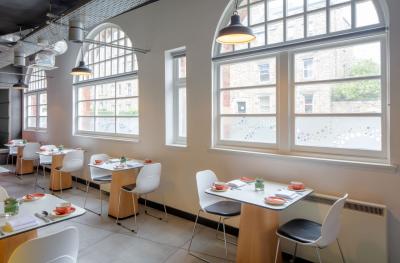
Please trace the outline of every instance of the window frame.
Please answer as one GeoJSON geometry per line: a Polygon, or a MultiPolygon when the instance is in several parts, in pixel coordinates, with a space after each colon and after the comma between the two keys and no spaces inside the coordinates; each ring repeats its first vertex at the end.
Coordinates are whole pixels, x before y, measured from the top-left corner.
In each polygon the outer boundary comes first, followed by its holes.
{"type": "MultiPolygon", "coordinates": [[[[179,93],[181,89],[185,89],[186,96],[187,94],[187,71],[185,78],[179,78],[179,59],[185,56],[186,60],[186,67],[187,65],[187,60],[186,51],[182,50],[180,54],[171,54],[173,66],[173,97],[172,101],[173,105],[173,129],[172,133],[173,137],[173,144],[177,144],[186,145],[187,143],[187,106],[186,107],[186,136],[180,136],[179,133],[180,122],[179,117],[180,108],[179,105],[179,93]]],[[[186,106],[187,102],[186,100],[186,106]]],[[[187,99],[187,95],[186,98],[187,99]]]]}
{"type": "Polygon", "coordinates": [[[43,69],[29,68],[27,72],[26,80],[24,81],[28,82],[28,89],[23,92],[23,124],[24,131],[43,132],[47,132],[48,122],[48,113],[44,116],[40,116],[40,106],[44,106],[48,107],[47,88],[48,84],[46,71],[43,69]],[[36,116],[28,116],[28,107],[33,107],[28,105],[27,97],[35,94],[36,98],[36,105],[32,105],[36,107],[36,116]],[[36,120],[36,127],[30,127],[28,124],[28,119],[34,117],[36,120]],[[40,127],[40,118],[42,117],[46,117],[46,128],[40,127]],[[43,71],[44,76],[32,81],[31,78],[31,74],[36,75],[41,74],[43,71]],[[40,95],[46,94],[46,104],[40,104],[40,95]],[[39,87],[33,88],[33,90],[30,90],[30,85],[33,83],[38,84],[39,87]]]}

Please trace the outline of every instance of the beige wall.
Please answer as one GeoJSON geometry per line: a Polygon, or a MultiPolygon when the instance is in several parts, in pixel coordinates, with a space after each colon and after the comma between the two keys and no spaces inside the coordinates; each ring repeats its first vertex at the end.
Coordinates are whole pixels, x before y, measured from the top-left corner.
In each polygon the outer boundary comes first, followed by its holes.
{"type": "MultiPolygon", "coordinates": [[[[211,138],[211,91],[212,83],[211,50],[216,26],[229,0],[161,0],[150,5],[123,15],[110,21],[119,25],[131,38],[137,47],[152,49],[147,55],[138,55],[139,65],[140,103],[140,143],[131,143],[72,136],[72,78],[68,73],[76,61],[77,47],[71,44],[68,53],[56,59],[58,68],[48,74],[54,77],[48,80],[48,95],[49,129],[47,134],[24,134],[40,141],[82,147],[93,153],[105,152],[115,156],[125,155],[140,158],[150,158],[162,162],[163,166],[162,188],[167,192],[167,204],[176,208],[195,213],[198,208],[194,172],[203,169],[213,169],[223,181],[244,175],[265,177],[271,180],[286,182],[294,179],[302,181],[320,193],[333,194],[348,192],[351,198],[385,204],[389,207],[389,237],[391,262],[400,262],[400,250],[396,247],[400,242],[400,176],[394,170],[357,165],[337,164],[321,161],[306,160],[250,154],[236,153],[210,150],[211,138]],[[165,146],[164,109],[164,51],[186,45],[188,62],[187,92],[188,102],[188,148],[182,149],[165,146]]],[[[390,31],[390,45],[394,47],[390,57],[391,90],[391,132],[393,139],[390,146],[393,162],[400,163],[400,140],[396,138],[400,127],[400,122],[396,120],[400,114],[400,53],[396,51],[400,44],[400,18],[397,13],[400,9],[400,0],[388,0],[388,5],[393,12],[391,24],[395,26],[390,31]]],[[[160,200],[156,194],[153,200],[160,200]]]]}

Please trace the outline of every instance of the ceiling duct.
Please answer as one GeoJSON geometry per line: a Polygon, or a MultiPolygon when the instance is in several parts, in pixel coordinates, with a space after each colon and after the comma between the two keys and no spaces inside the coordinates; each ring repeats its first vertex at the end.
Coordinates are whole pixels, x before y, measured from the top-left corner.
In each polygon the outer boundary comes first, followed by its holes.
{"type": "Polygon", "coordinates": [[[17,67],[24,67],[26,65],[25,60],[25,54],[22,50],[18,49],[14,49],[14,61],[13,65],[17,67]]]}
{"type": "Polygon", "coordinates": [[[70,21],[69,30],[69,41],[71,41],[77,43],[83,43],[84,39],[84,26],[82,22],[78,21],[70,21]]]}
{"type": "Polygon", "coordinates": [[[45,50],[41,50],[43,51],[40,51],[35,55],[33,60],[30,65],[30,67],[34,67],[46,70],[51,70],[57,68],[56,66],[55,68],[55,55],[53,52],[45,50]]]}

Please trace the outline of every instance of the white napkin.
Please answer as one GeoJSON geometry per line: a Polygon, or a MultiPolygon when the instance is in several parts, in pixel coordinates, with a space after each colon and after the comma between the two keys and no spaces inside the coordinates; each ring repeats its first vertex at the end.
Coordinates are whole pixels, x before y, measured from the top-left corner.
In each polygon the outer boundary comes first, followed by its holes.
{"type": "Polygon", "coordinates": [[[295,198],[297,195],[297,193],[295,192],[283,189],[280,190],[275,193],[275,196],[285,199],[290,199],[288,200],[295,198]]]}
{"type": "Polygon", "coordinates": [[[241,181],[241,180],[236,179],[236,180],[229,181],[228,184],[230,186],[235,188],[238,187],[242,187],[246,185],[246,183],[241,181]]]}
{"type": "Polygon", "coordinates": [[[27,216],[23,216],[11,219],[7,222],[6,221],[6,225],[12,229],[14,231],[18,231],[22,229],[33,227],[38,225],[39,224],[37,220],[34,216],[29,215],[27,216]]]}

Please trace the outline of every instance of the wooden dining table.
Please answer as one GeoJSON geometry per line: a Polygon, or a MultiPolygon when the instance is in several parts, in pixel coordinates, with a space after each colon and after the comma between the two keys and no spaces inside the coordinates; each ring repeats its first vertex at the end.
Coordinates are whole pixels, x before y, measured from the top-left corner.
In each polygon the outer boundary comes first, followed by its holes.
{"type": "MultiPolygon", "coordinates": [[[[122,219],[127,218],[138,213],[133,208],[132,199],[132,195],[126,192],[122,191],[121,194],[119,213],[118,212],[118,201],[119,194],[121,187],[127,185],[136,183],[136,179],[139,169],[144,166],[144,162],[140,160],[128,160],[125,166],[117,167],[120,163],[119,159],[111,159],[108,161],[104,162],[101,164],[96,164],[90,163],[89,166],[109,171],[112,176],[110,191],[109,203],[108,210],[108,215],[114,218],[118,218],[122,219]]],[[[134,196],[135,207],[138,208],[138,197],[134,196]]]]}
{"type": "Polygon", "coordinates": [[[37,237],[37,229],[45,227],[78,217],[84,214],[86,210],[75,205],[71,205],[76,209],[73,213],[63,217],[57,217],[52,215],[52,211],[58,204],[66,202],[66,201],[50,194],[46,194],[43,198],[34,201],[26,202],[22,201],[19,208],[19,214],[12,216],[7,216],[3,214],[0,214],[0,263],[7,263],[9,258],[16,248],[23,243],[37,237]],[[5,232],[2,228],[8,220],[17,219],[26,216],[35,216],[36,213],[42,213],[42,211],[46,211],[50,214],[45,219],[37,217],[37,225],[12,232],[5,232]]]}
{"type": "MultiPolygon", "coordinates": [[[[239,232],[237,253],[236,262],[241,263],[245,263],[249,262],[256,263],[273,263],[275,258],[277,242],[276,232],[279,226],[279,212],[284,210],[313,192],[311,188],[305,188],[304,191],[297,192],[295,197],[287,201],[282,205],[270,205],[265,203],[264,198],[268,196],[272,196],[281,191],[288,189],[288,185],[269,181],[264,181],[264,191],[255,191],[255,183],[249,183],[242,187],[238,188],[232,188],[224,192],[216,192],[211,189],[206,190],[206,193],[212,195],[240,202],[242,203],[239,227],[239,232]]],[[[277,262],[281,262],[281,256],[279,256],[277,262]]]]}
{"type": "Polygon", "coordinates": [[[62,173],[61,177],[59,172],[55,169],[63,165],[63,161],[65,154],[71,151],[73,151],[76,149],[66,149],[60,150],[62,151],[55,149],[57,150],[49,151],[41,151],[37,152],[37,154],[45,156],[51,156],[51,170],[49,184],[49,189],[53,191],[60,191],[61,189],[62,187],[63,190],[68,189],[72,187],[72,177],[70,173],[62,172],[62,173]],[[60,185],[60,181],[61,179],[61,183],[60,185]]]}

